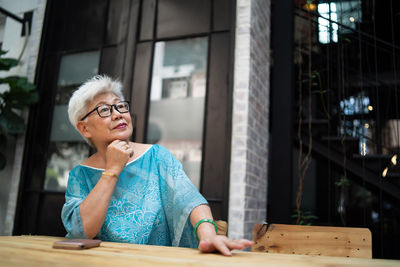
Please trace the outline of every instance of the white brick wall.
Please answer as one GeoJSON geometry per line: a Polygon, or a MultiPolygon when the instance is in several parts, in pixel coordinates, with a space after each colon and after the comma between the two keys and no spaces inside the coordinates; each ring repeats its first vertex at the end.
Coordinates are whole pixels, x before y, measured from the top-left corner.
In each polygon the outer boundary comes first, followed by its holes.
{"type": "Polygon", "coordinates": [[[231,157],[229,213],[229,237],[234,238],[246,238],[251,239],[253,224],[264,221],[266,217],[267,182],[268,144],[269,110],[269,78],[270,56],[270,0],[237,0],[236,31],[234,80],[231,157]]]}

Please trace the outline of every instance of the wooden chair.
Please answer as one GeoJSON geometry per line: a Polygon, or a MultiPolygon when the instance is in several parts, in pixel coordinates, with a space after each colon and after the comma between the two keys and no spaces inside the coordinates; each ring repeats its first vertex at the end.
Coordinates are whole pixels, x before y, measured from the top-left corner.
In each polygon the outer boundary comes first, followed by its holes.
{"type": "Polygon", "coordinates": [[[363,258],[372,258],[372,241],[370,229],[364,228],[336,227],[318,226],[289,225],[279,224],[256,224],[253,230],[253,239],[255,243],[251,250],[255,252],[280,253],[291,254],[316,255],[350,257],[363,258]]]}
{"type": "Polygon", "coordinates": [[[219,220],[215,221],[215,222],[217,226],[218,232],[217,230],[217,235],[225,235],[226,237],[227,233],[227,222],[222,220],[219,220]]]}

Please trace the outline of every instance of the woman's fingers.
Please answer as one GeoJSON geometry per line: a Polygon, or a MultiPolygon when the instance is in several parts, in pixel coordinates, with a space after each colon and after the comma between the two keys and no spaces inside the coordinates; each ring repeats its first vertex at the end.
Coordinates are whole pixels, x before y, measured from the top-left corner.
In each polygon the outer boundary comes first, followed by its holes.
{"type": "Polygon", "coordinates": [[[199,245],[199,249],[203,252],[212,252],[217,250],[218,251],[222,254],[227,256],[231,256],[232,255],[230,251],[234,249],[242,249],[246,247],[248,247],[254,244],[254,242],[249,240],[244,239],[234,240],[228,238],[228,237],[220,235],[221,236],[216,236],[211,240],[204,240],[200,241],[199,245]]]}
{"type": "Polygon", "coordinates": [[[131,155],[133,151],[133,150],[129,142],[125,141],[118,140],[114,140],[111,144],[110,142],[109,148],[116,148],[121,151],[129,155],[131,155]]]}
{"type": "Polygon", "coordinates": [[[213,240],[213,244],[216,250],[217,250],[222,254],[226,256],[230,256],[232,255],[230,251],[231,249],[228,248],[227,243],[227,238],[225,236],[221,236],[221,238],[218,238],[218,236],[213,240]]]}
{"type": "Polygon", "coordinates": [[[214,245],[210,242],[206,240],[202,240],[201,242],[200,240],[199,246],[199,250],[203,252],[211,252],[215,251],[215,249],[214,245]]]}
{"type": "Polygon", "coordinates": [[[226,237],[225,243],[227,247],[231,250],[236,249],[242,249],[246,247],[247,246],[251,246],[252,244],[252,242],[251,241],[242,239],[238,240],[234,240],[227,238],[226,237]]]}
{"type": "Polygon", "coordinates": [[[237,240],[232,240],[234,243],[244,247],[248,247],[253,245],[254,243],[253,241],[245,239],[239,239],[237,240]]]}
{"type": "Polygon", "coordinates": [[[115,140],[109,144],[107,148],[106,157],[106,168],[107,170],[115,172],[115,174],[119,175],[119,174],[125,166],[129,159],[133,154],[133,150],[132,146],[129,142],[125,141],[117,140],[115,140]]]}
{"type": "Polygon", "coordinates": [[[247,247],[254,245],[254,241],[253,241],[246,239],[239,239],[239,241],[247,247]]]}
{"type": "Polygon", "coordinates": [[[209,253],[211,252],[218,251],[222,254],[226,256],[231,256],[231,254],[230,250],[221,239],[215,238],[212,240],[204,240],[200,241],[199,246],[199,250],[205,253],[209,253]]]}
{"type": "Polygon", "coordinates": [[[134,153],[133,149],[129,142],[124,142],[123,144],[123,148],[125,151],[129,156],[130,157],[132,157],[134,153]]]}
{"type": "Polygon", "coordinates": [[[125,149],[129,148],[129,143],[128,143],[125,141],[117,140],[115,140],[109,145],[117,147],[122,150],[127,150],[125,149]]]}

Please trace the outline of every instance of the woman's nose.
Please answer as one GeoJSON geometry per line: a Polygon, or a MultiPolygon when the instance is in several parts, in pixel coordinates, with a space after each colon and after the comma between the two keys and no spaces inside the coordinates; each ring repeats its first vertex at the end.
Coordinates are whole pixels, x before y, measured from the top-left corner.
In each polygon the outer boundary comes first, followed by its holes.
{"type": "Polygon", "coordinates": [[[113,107],[112,113],[111,115],[113,120],[120,119],[122,116],[122,114],[114,108],[113,107]]]}

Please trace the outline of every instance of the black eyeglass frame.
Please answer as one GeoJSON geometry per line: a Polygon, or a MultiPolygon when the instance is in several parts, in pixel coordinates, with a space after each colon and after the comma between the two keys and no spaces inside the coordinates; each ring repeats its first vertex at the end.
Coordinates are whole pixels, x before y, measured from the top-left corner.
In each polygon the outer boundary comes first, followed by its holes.
{"type": "Polygon", "coordinates": [[[82,121],[86,119],[89,115],[95,111],[97,111],[98,115],[102,118],[108,117],[112,115],[113,111],[113,107],[114,108],[120,113],[128,113],[130,110],[130,102],[128,101],[119,101],[118,103],[112,104],[103,104],[96,107],[85,115],[80,121],[82,121]],[[110,115],[104,116],[100,115],[100,113],[98,110],[100,107],[105,106],[105,105],[110,107],[110,115]],[[129,110],[122,112],[118,109],[117,105],[121,103],[126,103],[129,110]]]}

